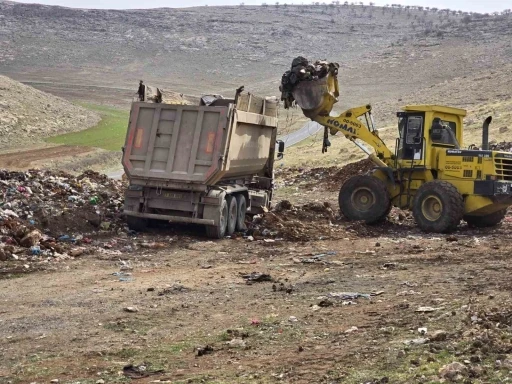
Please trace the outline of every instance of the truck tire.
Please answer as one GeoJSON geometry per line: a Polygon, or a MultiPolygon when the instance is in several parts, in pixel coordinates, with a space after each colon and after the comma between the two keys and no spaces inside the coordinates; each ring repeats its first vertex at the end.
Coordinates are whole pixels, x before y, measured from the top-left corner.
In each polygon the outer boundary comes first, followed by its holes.
{"type": "Polygon", "coordinates": [[[237,201],[235,197],[232,195],[231,195],[226,196],[227,208],[228,206],[227,226],[226,235],[230,236],[235,232],[237,223],[238,215],[237,201]]]}
{"type": "Polygon", "coordinates": [[[351,178],[342,185],[339,195],[339,204],[341,213],[349,220],[362,220],[369,224],[373,224],[383,220],[389,212],[390,208],[390,198],[385,183],[381,180],[373,176],[365,175],[359,175],[351,178]]]}
{"type": "Polygon", "coordinates": [[[134,216],[128,216],[130,215],[126,216],[126,221],[129,229],[133,231],[140,232],[142,232],[146,230],[149,222],[148,219],[138,217],[134,216]]]}
{"type": "Polygon", "coordinates": [[[413,215],[419,228],[425,232],[448,233],[454,231],[460,223],[464,212],[464,203],[462,195],[458,192],[457,188],[448,182],[440,180],[433,180],[422,185],[417,191],[413,200],[413,215]]]}
{"type": "Polygon", "coordinates": [[[493,227],[499,224],[503,220],[506,215],[507,210],[505,209],[483,216],[478,216],[464,215],[462,220],[466,221],[469,227],[482,228],[489,227],[493,227]]]}
{"type": "Polygon", "coordinates": [[[245,223],[245,218],[247,210],[247,204],[245,196],[242,194],[237,194],[236,197],[237,206],[238,210],[236,228],[237,231],[244,231],[247,229],[245,223]]]}
{"type": "Polygon", "coordinates": [[[219,225],[206,226],[206,233],[209,238],[218,239],[224,238],[226,233],[228,216],[228,208],[226,199],[223,199],[221,204],[218,208],[219,220],[219,225]]]}

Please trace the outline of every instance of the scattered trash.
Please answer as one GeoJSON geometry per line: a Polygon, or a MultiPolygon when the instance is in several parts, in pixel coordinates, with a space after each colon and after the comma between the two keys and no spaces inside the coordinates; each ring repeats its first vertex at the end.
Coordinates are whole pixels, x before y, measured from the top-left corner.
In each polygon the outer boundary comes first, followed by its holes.
{"type": "Polygon", "coordinates": [[[272,286],[272,290],[275,292],[279,292],[281,291],[290,294],[292,293],[294,289],[292,285],[288,286],[288,287],[283,283],[279,283],[279,285],[273,284],[272,286]]]}
{"type": "Polygon", "coordinates": [[[247,274],[240,273],[241,277],[245,279],[247,283],[260,282],[270,282],[272,281],[272,277],[268,274],[261,273],[255,272],[251,272],[253,273],[247,274]]]}
{"type": "Polygon", "coordinates": [[[350,327],[349,329],[345,330],[344,334],[345,333],[353,333],[357,331],[358,331],[358,327],[354,326],[350,327]]]}
{"type": "Polygon", "coordinates": [[[196,350],[196,355],[199,357],[205,355],[213,353],[214,351],[213,347],[209,345],[207,345],[203,347],[196,347],[195,352],[196,350]]]}
{"type": "Polygon", "coordinates": [[[381,269],[388,270],[407,270],[407,268],[399,263],[395,262],[390,262],[382,265],[381,269]]]}
{"type": "Polygon", "coordinates": [[[187,292],[190,290],[184,286],[180,284],[172,284],[174,285],[165,288],[159,292],[158,291],[158,296],[163,296],[165,295],[179,293],[183,292],[187,292]]]}
{"type": "Polygon", "coordinates": [[[440,308],[429,307],[425,306],[426,307],[420,307],[415,310],[415,312],[424,313],[428,313],[436,311],[440,309],[440,308]]]}
{"type": "Polygon", "coordinates": [[[446,331],[442,330],[436,330],[431,334],[429,338],[431,341],[435,341],[437,342],[446,340],[448,338],[448,334],[446,331]]]}
{"type": "Polygon", "coordinates": [[[427,334],[427,330],[428,331],[426,327],[420,327],[419,329],[418,327],[418,332],[422,335],[423,335],[427,334]]]}
{"type": "Polygon", "coordinates": [[[331,301],[327,299],[325,299],[321,301],[318,304],[319,307],[329,307],[334,305],[335,304],[331,301]]]}
{"type": "Polygon", "coordinates": [[[372,250],[366,250],[364,251],[356,251],[353,253],[358,254],[364,254],[368,255],[369,254],[373,255],[377,253],[376,252],[372,250]]]}
{"type": "Polygon", "coordinates": [[[226,342],[226,345],[236,348],[245,348],[247,343],[246,342],[246,341],[240,338],[235,338],[231,340],[226,342]]]}
{"type": "Polygon", "coordinates": [[[429,342],[429,339],[425,338],[416,338],[418,339],[407,340],[403,342],[406,345],[420,345],[425,344],[429,342]]]}
{"type": "Polygon", "coordinates": [[[354,292],[339,292],[337,293],[329,293],[328,296],[329,297],[341,300],[355,300],[359,298],[371,299],[371,294],[366,294],[354,292]]]}
{"type": "Polygon", "coordinates": [[[151,370],[147,365],[142,365],[136,366],[131,364],[123,367],[123,374],[127,377],[131,379],[139,379],[161,374],[165,373],[164,369],[156,370],[151,370]]]}
{"type": "Polygon", "coordinates": [[[125,312],[134,313],[139,312],[138,308],[137,307],[133,307],[131,306],[129,307],[125,307],[124,310],[125,312]]]}
{"type": "Polygon", "coordinates": [[[452,362],[452,363],[445,365],[439,369],[439,377],[447,380],[454,381],[459,381],[467,371],[467,367],[463,364],[458,362],[452,362]]]}

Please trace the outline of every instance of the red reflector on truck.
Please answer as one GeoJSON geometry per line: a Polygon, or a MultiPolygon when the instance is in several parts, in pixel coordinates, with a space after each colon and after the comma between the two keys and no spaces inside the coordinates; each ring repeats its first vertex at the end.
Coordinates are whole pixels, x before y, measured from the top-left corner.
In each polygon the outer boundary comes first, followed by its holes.
{"type": "Polygon", "coordinates": [[[143,139],[144,129],[142,128],[137,128],[136,133],[134,144],[134,147],[137,148],[141,148],[143,139]]]}
{"type": "Polygon", "coordinates": [[[210,154],[213,153],[215,141],[215,136],[216,136],[215,132],[210,132],[208,135],[208,140],[206,149],[206,153],[210,154]]]}

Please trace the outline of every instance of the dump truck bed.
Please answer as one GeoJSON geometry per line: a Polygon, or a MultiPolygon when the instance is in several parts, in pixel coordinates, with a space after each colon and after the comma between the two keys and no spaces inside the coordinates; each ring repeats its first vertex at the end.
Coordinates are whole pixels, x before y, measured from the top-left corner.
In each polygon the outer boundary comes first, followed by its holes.
{"type": "Polygon", "coordinates": [[[126,174],[132,183],[142,183],[149,180],[170,183],[190,190],[190,184],[205,186],[215,185],[222,180],[261,174],[274,154],[275,140],[277,129],[276,109],[273,104],[265,100],[251,95],[244,94],[239,98],[236,109],[233,100],[221,100],[220,106],[198,106],[136,102],[132,105],[129,127],[124,148],[123,163],[126,174]]]}

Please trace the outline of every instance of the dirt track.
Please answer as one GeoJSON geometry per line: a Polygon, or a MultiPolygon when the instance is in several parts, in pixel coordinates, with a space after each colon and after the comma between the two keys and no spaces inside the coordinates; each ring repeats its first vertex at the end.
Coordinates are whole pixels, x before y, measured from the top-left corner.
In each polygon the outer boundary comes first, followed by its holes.
{"type": "Polygon", "coordinates": [[[8,168],[13,170],[30,168],[35,166],[42,162],[47,166],[49,160],[61,160],[66,158],[73,157],[88,153],[95,150],[94,148],[77,146],[53,146],[42,148],[0,154],[0,168],[8,168]]]}
{"type": "Polygon", "coordinates": [[[425,235],[409,225],[387,225],[379,230],[380,235],[365,235],[372,229],[355,230],[353,224],[334,222],[337,236],[308,242],[227,240],[213,242],[182,229],[160,229],[158,233],[172,235],[169,248],[160,251],[148,250],[130,254],[102,253],[59,264],[56,272],[41,272],[0,280],[2,299],[0,330],[0,382],[41,383],[56,379],[63,383],[93,383],[102,378],[106,383],[123,382],[122,366],[146,364],[149,370],[164,369],[163,373],[136,382],[145,383],[161,380],[171,382],[206,383],[355,383],[380,382],[401,383],[438,382],[438,368],[453,361],[468,361],[468,371],[476,375],[470,383],[499,383],[511,374],[503,367],[494,368],[496,360],[504,361],[512,349],[510,327],[510,245],[507,239],[512,223],[509,216],[501,229],[480,231],[463,228],[453,236],[425,235]],[[420,327],[427,327],[427,338],[437,330],[447,331],[446,339],[408,347],[403,341],[424,337],[417,332],[420,327]],[[472,323],[471,318],[481,310],[503,314],[502,325],[472,323]],[[255,272],[269,273],[274,281],[247,285],[239,273],[255,272]],[[375,293],[371,298],[341,299],[321,297],[336,292],[375,293]],[[122,282],[113,273],[119,272],[120,259],[131,262],[130,281],[122,282]],[[194,347],[213,347],[213,353],[198,357],[194,347]],[[467,347],[483,337],[485,349],[467,347]],[[137,307],[138,313],[124,312],[125,307],[137,307]],[[433,307],[425,313],[416,311],[421,307],[433,307]],[[505,332],[495,340],[492,332],[505,332]]]}

